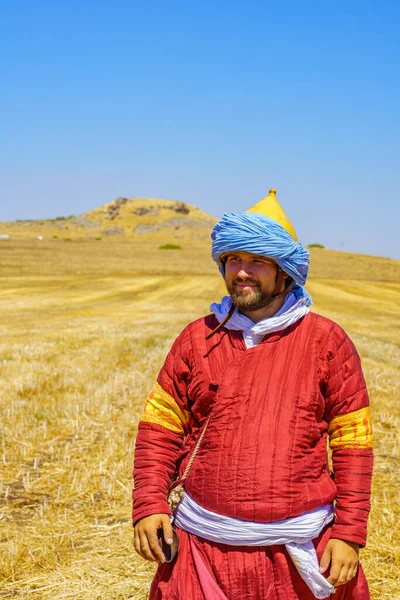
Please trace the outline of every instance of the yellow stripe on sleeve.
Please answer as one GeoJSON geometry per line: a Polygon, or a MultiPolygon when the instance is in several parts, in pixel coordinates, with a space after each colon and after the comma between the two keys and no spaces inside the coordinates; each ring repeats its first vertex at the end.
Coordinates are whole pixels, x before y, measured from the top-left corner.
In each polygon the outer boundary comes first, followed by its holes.
{"type": "Polygon", "coordinates": [[[156,382],[146,399],[144,410],[141,416],[140,422],[145,422],[157,424],[173,432],[180,434],[185,434],[185,429],[190,417],[190,413],[180,408],[175,399],[169,394],[156,382]]]}
{"type": "Polygon", "coordinates": [[[367,407],[349,413],[344,415],[340,415],[332,419],[329,424],[328,431],[330,442],[330,447],[332,450],[339,449],[373,449],[373,438],[372,427],[369,408],[367,407]]]}

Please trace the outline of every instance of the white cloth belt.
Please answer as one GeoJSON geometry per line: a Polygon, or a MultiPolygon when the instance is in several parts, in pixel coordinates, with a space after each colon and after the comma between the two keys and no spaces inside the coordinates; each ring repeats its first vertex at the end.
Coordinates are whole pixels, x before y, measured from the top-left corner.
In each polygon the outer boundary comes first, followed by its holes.
{"type": "Polygon", "coordinates": [[[335,588],[331,585],[319,571],[318,559],[312,541],[334,517],[333,504],[328,504],[298,516],[270,523],[259,523],[241,520],[215,513],[200,506],[186,493],[177,508],[174,515],[174,521],[177,526],[185,531],[208,540],[234,546],[270,546],[280,544],[284,544],[297,570],[316,598],[325,599],[335,592],[335,588]]]}

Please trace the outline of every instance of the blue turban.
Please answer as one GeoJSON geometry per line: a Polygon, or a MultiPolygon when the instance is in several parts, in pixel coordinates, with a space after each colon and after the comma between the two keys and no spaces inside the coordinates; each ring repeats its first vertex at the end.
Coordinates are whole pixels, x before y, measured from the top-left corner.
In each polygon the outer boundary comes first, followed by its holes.
{"type": "Polygon", "coordinates": [[[296,296],[306,296],[308,306],[312,304],[311,298],[302,287],[306,281],[309,268],[309,253],[299,242],[295,242],[291,236],[279,223],[268,217],[258,213],[245,212],[243,213],[225,213],[223,217],[213,228],[211,233],[212,241],[212,258],[216,262],[221,273],[224,277],[224,267],[220,259],[221,255],[234,251],[245,251],[273,259],[296,283],[292,289],[296,296]]]}

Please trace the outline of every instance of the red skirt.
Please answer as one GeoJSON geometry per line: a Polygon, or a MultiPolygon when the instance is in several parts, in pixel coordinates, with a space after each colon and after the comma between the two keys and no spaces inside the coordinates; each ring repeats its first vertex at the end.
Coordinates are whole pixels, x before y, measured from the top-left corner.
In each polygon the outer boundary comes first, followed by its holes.
{"type": "MultiPolygon", "coordinates": [[[[149,600],[205,600],[206,597],[196,567],[191,545],[191,540],[201,557],[202,561],[225,596],[230,600],[315,600],[314,596],[298,573],[284,546],[280,545],[265,547],[233,546],[208,541],[177,529],[179,537],[179,549],[177,557],[172,563],[166,563],[159,566],[151,587],[149,600]]],[[[368,585],[360,564],[357,576],[347,584],[339,587],[335,594],[331,596],[331,600],[370,600],[368,585]]],[[[319,560],[330,537],[331,526],[328,526],[314,542],[319,560]]]]}

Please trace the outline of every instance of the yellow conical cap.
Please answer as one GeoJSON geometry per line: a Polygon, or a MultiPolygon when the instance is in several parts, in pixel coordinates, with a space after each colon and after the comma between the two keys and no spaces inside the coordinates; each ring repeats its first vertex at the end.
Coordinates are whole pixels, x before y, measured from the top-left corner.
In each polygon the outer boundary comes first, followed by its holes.
{"type": "Polygon", "coordinates": [[[253,212],[260,213],[276,221],[290,234],[295,242],[298,239],[295,230],[276,197],[276,189],[271,188],[268,195],[246,211],[247,212],[253,212]]]}

